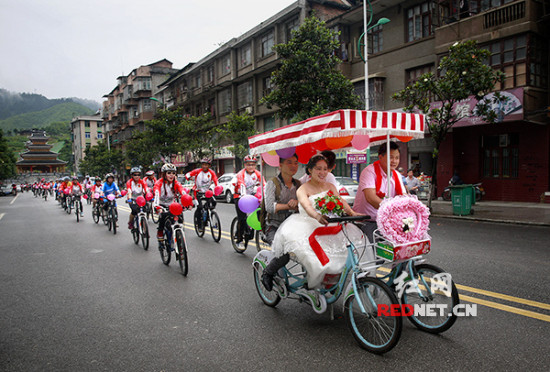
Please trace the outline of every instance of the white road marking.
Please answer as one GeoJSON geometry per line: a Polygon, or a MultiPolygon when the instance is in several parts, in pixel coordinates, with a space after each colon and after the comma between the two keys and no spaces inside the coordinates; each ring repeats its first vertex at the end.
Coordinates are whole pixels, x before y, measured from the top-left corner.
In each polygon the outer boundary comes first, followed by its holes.
{"type": "Polygon", "coordinates": [[[19,195],[20,194],[17,194],[10,203],[10,205],[14,203],[14,202],[17,198],[19,195]]]}
{"type": "Polygon", "coordinates": [[[0,221],[2,219],[5,214],[6,213],[0,213],[0,221]]]}

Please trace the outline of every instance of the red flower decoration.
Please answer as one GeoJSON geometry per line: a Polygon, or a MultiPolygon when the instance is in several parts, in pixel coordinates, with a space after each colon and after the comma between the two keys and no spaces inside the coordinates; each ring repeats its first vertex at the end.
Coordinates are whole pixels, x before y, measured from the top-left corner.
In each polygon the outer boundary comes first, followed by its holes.
{"type": "Polygon", "coordinates": [[[331,201],[327,203],[327,208],[330,212],[331,211],[336,207],[336,203],[335,203],[331,201]]]}
{"type": "Polygon", "coordinates": [[[318,207],[323,207],[325,205],[325,201],[324,199],[320,199],[318,202],[318,207]]]}
{"type": "Polygon", "coordinates": [[[327,196],[332,196],[335,194],[331,191],[333,190],[329,190],[327,193],[327,196]]]}

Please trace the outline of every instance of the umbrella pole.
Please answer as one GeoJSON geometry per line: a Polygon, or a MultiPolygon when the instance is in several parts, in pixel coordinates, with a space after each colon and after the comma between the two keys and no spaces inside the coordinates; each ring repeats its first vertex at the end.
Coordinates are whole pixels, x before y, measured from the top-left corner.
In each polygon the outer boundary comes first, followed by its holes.
{"type": "Polygon", "coordinates": [[[390,164],[390,133],[388,130],[387,135],[387,143],[386,141],[387,151],[386,153],[387,157],[387,191],[386,196],[390,198],[391,182],[392,178],[393,180],[393,172],[391,171],[390,164]]]}

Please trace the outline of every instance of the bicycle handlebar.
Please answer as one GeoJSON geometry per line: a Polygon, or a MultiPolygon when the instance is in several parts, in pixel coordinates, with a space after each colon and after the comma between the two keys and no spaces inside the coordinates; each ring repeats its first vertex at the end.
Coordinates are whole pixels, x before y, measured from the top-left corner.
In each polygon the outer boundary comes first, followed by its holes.
{"type": "Polygon", "coordinates": [[[328,217],[326,218],[327,222],[331,223],[348,222],[352,222],[365,221],[370,219],[370,216],[366,215],[362,215],[360,216],[352,216],[332,217],[328,217]]]}

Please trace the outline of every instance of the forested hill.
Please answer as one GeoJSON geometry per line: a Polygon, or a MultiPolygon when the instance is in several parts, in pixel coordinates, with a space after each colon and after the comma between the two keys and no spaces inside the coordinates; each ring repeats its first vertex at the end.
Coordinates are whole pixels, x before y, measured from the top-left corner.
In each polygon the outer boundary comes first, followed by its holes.
{"type": "Polygon", "coordinates": [[[10,117],[0,121],[0,129],[4,129],[4,132],[11,131],[14,129],[18,130],[44,127],[54,122],[70,122],[74,117],[84,115],[92,115],[96,112],[78,103],[70,102],[64,102],[40,111],[30,112],[10,117]]]}
{"type": "Polygon", "coordinates": [[[54,99],[49,99],[39,94],[10,92],[10,91],[0,88],[0,120],[21,114],[45,110],[58,104],[71,102],[78,103],[95,111],[100,108],[100,103],[91,100],[76,98],[77,97],[54,99]]]}

